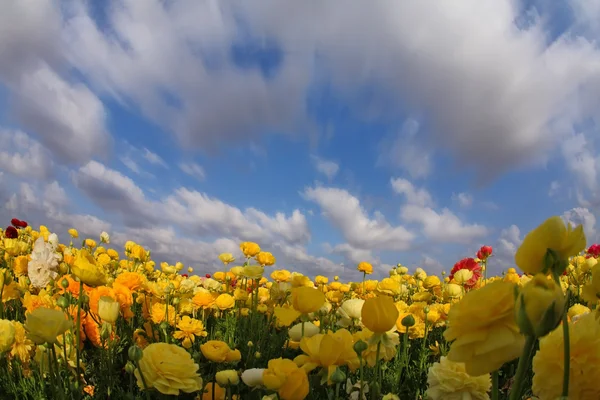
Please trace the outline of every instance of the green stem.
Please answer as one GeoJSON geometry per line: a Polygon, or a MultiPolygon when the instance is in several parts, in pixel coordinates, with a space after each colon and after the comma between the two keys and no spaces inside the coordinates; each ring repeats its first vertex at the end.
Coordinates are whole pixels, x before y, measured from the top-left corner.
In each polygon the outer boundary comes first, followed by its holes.
{"type": "Polygon", "coordinates": [[[359,394],[358,398],[362,400],[363,398],[363,373],[364,369],[363,365],[364,365],[363,359],[361,354],[359,354],[359,394]]]}
{"type": "MultiPolygon", "coordinates": [[[[570,338],[568,320],[567,312],[563,312],[563,319],[562,323],[563,327],[564,354],[564,364],[563,381],[563,385],[562,396],[567,398],[569,391],[570,362],[570,338]]],[[[568,306],[568,293],[567,295],[567,308],[568,306]]]]}
{"type": "MultiPolygon", "coordinates": [[[[379,396],[378,390],[379,392],[381,385],[381,363],[379,357],[380,357],[381,345],[381,339],[380,339],[377,344],[376,351],[376,379],[375,381],[377,384],[376,388],[373,388],[371,392],[371,399],[374,400],[379,396]]],[[[361,383],[362,385],[362,380],[361,383]]]]}
{"type": "MultiPolygon", "coordinates": [[[[78,388],[79,388],[79,384],[81,377],[80,358],[81,356],[80,352],[81,340],[81,313],[83,294],[83,281],[80,280],[79,294],[78,298],[77,311],[77,326],[76,333],[77,331],[76,346],[76,367],[78,388]]],[[[81,393],[82,392],[78,391],[78,397],[81,397],[81,393]]]]}
{"type": "Polygon", "coordinates": [[[499,398],[499,375],[498,370],[497,370],[492,373],[492,388],[491,399],[494,400],[498,400],[499,398]]]}
{"type": "Polygon", "coordinates": [[[338,383],[340,382],[336,383],[335,392],[335,399],[338,400],[339,400],[340,383],[338,383]]]}
{"type": "Polygon", "coordinates": [[[532,355],[535,347],[536,339],[534,336],[527,336],[524,348],[518,364],[517,371],[515,375],[515,379],[510,394],[510,400],[521,400],[524,385],[527,372],[528,372],[532,355]]]}

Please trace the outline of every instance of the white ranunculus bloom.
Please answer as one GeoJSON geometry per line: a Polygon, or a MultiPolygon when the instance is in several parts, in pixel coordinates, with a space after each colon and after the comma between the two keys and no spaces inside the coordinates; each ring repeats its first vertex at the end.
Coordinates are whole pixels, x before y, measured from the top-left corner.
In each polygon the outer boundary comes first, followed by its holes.
{"type": "Polygon", "coordinates": [[[264,369],[256,368],[251,368],[253,369],[248,369],[243,372],[241,376],[242,381],[249,387],[257,387],[263,385],[263,375],[264,369]]]}
{"type": "Polygon", "coordinates": [[[28,264],[28,276],[33,286],[37,288],[42,288],[49,284],[54,279],[58,276],[57,270],[61,255],[55,252],[54,246],[50,243],[46,243],[41,235],[35,242],[31,255],[31,259],[28,264]]]}

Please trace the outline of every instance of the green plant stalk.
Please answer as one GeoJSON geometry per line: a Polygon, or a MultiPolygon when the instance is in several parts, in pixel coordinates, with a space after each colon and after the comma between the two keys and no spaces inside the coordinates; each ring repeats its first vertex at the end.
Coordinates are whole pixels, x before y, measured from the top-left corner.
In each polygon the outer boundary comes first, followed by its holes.
{"type": "Polygon", "coordinates": [[[515,379],[510,394],[510,400],[521,400],[523,390],[523,386],[525,382],[525,377],[529,368],[532,354],[535,346],[536,338],[533,336],[527,336],[524,348],[518,364],[517,371],[515,375],[515,379]]]}
{"type": "Polygon", "coordinates": [[[498,400],[499,398],[499,377],[498,370],[497,370],[492,373],[492,386],[491,399],[494,400],[498,400]]]}
{"type": "MultiPolygon", "coordinates": [[[[381,339],[380,339],[377,344],[376,351],[376,365],[375,367],[376,371],[376,375],[377,389],[381,389],[381,363],[379,357],[380,357],[381,345],[381,339]]],[[[371,399],[374,400],[378,397],[379,393],[376,392],[379,390],[372,390],[371,395],[371,399]]],[[[361,381],[361,386],[362,384],[362,379],[361,381]]]]}
{"type": "Polygon", "coordinates": [[[358,355],[359,361],[359,381],[360,379],[359,388],[359,396],[358,398],[362,400],[363,398],[363,378],[364,366],[363,359],[361,354],[358,355]]]}
{"type": "Polygon", "coordinates": [[[83,281],[80,280],[79,294],[78,298],[77,309],[77,323],[76,354],[76,367],[77,379],[76,379],[78,390],[78,398],[82,397],[79,385],[80,380],[81,376],[80,359],[81,355],[80,353],[81,339],[81,313],[83,293],[83,281]]]}

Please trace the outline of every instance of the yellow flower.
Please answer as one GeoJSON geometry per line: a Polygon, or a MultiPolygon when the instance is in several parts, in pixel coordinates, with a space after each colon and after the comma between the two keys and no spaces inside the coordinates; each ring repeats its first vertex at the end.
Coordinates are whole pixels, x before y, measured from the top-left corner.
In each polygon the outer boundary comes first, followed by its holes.
{"type": "Polygon", "coordinates": [[[385,339],[375,342],[372,342],[373,332],[366,328],[353,334],[353,337],[355,341],[361,340],[368,344],[368,348],[361,353],[362,357],[370,367],[374,367],[376,364],[377,350],[378,346],[380,347],[379,355],[379,359],[385,361],[391,361],[397,354],[397,347],[399,344],[399,337],[397,333],[393,332],[394,333],[389,332],[385,333],[385,339]],[[378,345],[380,341],[381,345],[378,345]]]}
{"type": "Polygon", "coordinates": [[[364,262],[360,262],[357,267],[357,270],[364,273],[365,274],[372,274],[373,272],[373,267],[370,263],[363,261],[364,262]]]}
{"type": "Polygon", "coordinates": [[[304,286],[293,289],[292,294],[292,304],[294,308],[301,313],[304,314],[315,312],[320,309],[325,302],[325,295],[319,290],[304,286]]]}
{"type": "Polygon", "coordinates": [[[467,373],[472,376],[478,376],[497,370],[505,363],[519,357],[522,351],[524,343],[524,337],[520,334],[515,320],[514,311],[515,307],[514,284],[501,281],[494,281],[479,289],[467,293],[462,299],[450,309],[448,317],[448,326],[444,333],[444,338],[448,341],[453,341],[448,356],[448,360],[456,362],[464,362],[467,373]]]}
{"type": "Polygon", "coordinates": [[[373,332],[378,333],[385,333],[393,328],[399,315],[399,312],[392,298],[387,296],[380,296],[367,299],[363,305],[361,313],[361,317],[363,325],[373,332]]]}
{"type": "Polygon", "coordinates": [[[444,290],[444,296],[451,299],[460,297],[463,293],[462,287],[457,284],[451,283],[449,283],[445,285],[444,290]]]}
{"type": "Polygon", "coordinates": [[[286,282],[290,280],[291,274],[289,271],[285,270],[275,270],[270,275],[273,280],[279,282],[286,282]]]}
{"type": "Polygon", "coordinates": [[[46,308],[38,308],[27,315],[24,327],[28,333],[29,338],[38,345],[46,343],[55,344],[57,343],[57,336],[61,335],[69,329],[71,328],[72,324],[67,318],[67,317],[63,311],[46,308]]]}
{"type": "Polygon", "coordinates": [[[277,391],[279,396],[283,400],[302,400],[309,394],[309,384],[307,375],[304,369],[298,367],[293,361],[288,359],[279,358],[269,360],[268,364],[268,368],[263,371],[263,381],[264,385],[267,389],[277,391]]]}
{"type": "Polygon", "coordinates": [[[205,358],[211,361],[220,363],[225,362],[229,362],[236,361],[240,359],[240,355],[239,350],[231,350],[229,346],[225,342],[217,340],[210,340],[200,346],[200,349],[205,358]]]}
{"type": "Polygon", "coordinates": [[[151,319],[155,324],[159,324],[164,321],[168,320],[168,324],[172,326],[175,324],[176,318],[176,311],[174,307],[170,305],[166,305],[162,303],[157,302],[152,305],[151,310],[151,319]]]}
{"type": "Polygon", "coordinates": [[[131,249],[131,256],[134,258],[139,260],[143,262],[146,261],[147,257],[147,253],[145,249],[140,245],[136,244],[131,249]]]}
{"type": "Polygon", "coordinates": [[[103,296],[99,298],[98,307],[98,314],[103,321],[110,323],[115,323],[118,319],[120,308],[120,304],[115,300],[111,297],[107,296],[103,296]]]}
{"type": "Polygon", "coordinates": [[[557,327],[563,315],[565,307],[565,298],[560,287],[556,284],[554,280],[550,279],[544,274],[540,274],[535,275],[522,289],[517,299],[515,312],[517,323],[522,333],[530,336],[543,337],[557,327]]]}
{"type": "Polygon", "coordinates": [[[34,348],[34,344],[27,336],[24,326],[19,322],[12,321],[15,329],[14,342],[10,354],[14,357],[18,357],[22,363],[26,363],[30,360],[31,356],[32,349],[34,348]]]}
{"type": "Polygon", "coordinates": [[[260,247],[257,243],[251,242],[244,242],[240,244],[240,248],[243,253],[246,257],[253,257],[257,255],[261,250],[260,251],[260,247]]]}
{"type": "Polygon", "coordinates": [[[23,255],[16,257],[13,262],[13,270],[16,277],[20,276],[27,275],[28,269],[28,256],[24,256],[23,255]]]}
{"type": "Polygon", "coordinates": [[[400,282],[390,278],[384,278],[384,279],[380,281],[377,285],[377,291],[384,294],[393,295],[399,295],[401,286],[400,282]]]}
{"type": "Polygon", "coordinates": [[[0,319],[0,354],[9,351],[13,345],[15,341],[15,328],[12,322],[4,319],[0,319]]]}
{"type": "Polygon", "coordinates": [[[431,275],[426,278],[423,282],[423,287],[427,290],[429,290],[441,285],[441,281],[440,281],[439,277],[435,276],[436,275],[431,275]]]}
{"type": "Polygon", "coordinates": [[[450,361],[447,357],[441,357],[440,361],[434,364],[429,368],[428,377],[428,388],[426,392],[427,398],[433,400],[461,400],[466,398],[474,400],[489,400],[487,392],[491,389],[491,382],[490,375],[486,374],[478,376],[471,376],[466,372],[464,364],[450,361]]]}
{"type": "MultiPolygon", "coordinates": [[[[225,400],[226,390],[218,384],[212,382],[208,382],[204,388],[202,393],[201,400],[225,400]]],[[[194,399],[199,400],[199,396],[194,399]]]]}
{"type": "Polygon", "coordinates": [[[233,385],[237,385],[239,382],[239,376],[236,370],[223,370],[216,373],[216,380],[219,385],[225,387],[233,385]]]}
{"type": "Polygon", "coordinates": [[[547,250],[550,249],[556,252],[560,260],[566,260],[571,256],[576,255],[584,249],[586,245],[586,240],[582,225],[578,225],[574,230],[568,222],[565,226],[564,222],[560,217],[556,216],[550,218],[528,234],[525,237],[522,243],[515,254],[515,262],[519,268],[525,272],[531,274],[535,274],[542,271],[545,267],[544,262],[547,250]]]}
{"type": "Polygon", "coordinates": [[[568,317],[572,319],[577,316],[583,315],[588,313],[592,311],[587,307],[581,304],[574,304],[568,311],[568,317]]]}
{"type": "MultiPolygon", "coordinates": [[[[570,370],[568,399],[592,400],[600,399],[600,387],[597,382],[600,377],[600,325],[595,319],[593,313],[583,315],[576,323],[569,323],[570,339],[570,370]]],[[[557,399],[561,397],[564,367],[563,360],[563,329],[557,329],[540,340],[540,347],[533,359],[533,393],[541,399],[557,399]]]]}
{"type": "Polygon", "coordinates": [[[583,287],[582,296],[584,300],[592,304],[596,304],[600,298],[600,264],[596,264],[592,269],[592,274],[591,281],[583,287]]]}
{"type": "Polygon", "coordinates": [[[269,252],[264,252],[260,251],[256,256],[256,260],[260,265],[265,266],[269,266],[274,265],[276,261],[274,256],[269,252]]]}
{"type": "Polygon", "coordinates": [[[195,363],[188,352],[184,349],[174,344],[160,343],[154,343],[147,346],[143,351],[143,356],[139,363],[139,369],[134,370],[138,386],[142,389],[153,388],[163,394],[172,395],[179,395],[181,391],[186,393],[190,393],[198,391],[202,389],[202,380],[198,373],[199,366],[195,363]]]}
{"type": "Polygon", "coordinates": [[[230,253],[221,253],[218,257],[224,265],[227,265],[235,261],[235,257],[230,253]]]}
{"type": "Polygon", "coordinates": [[[81,249],[78,253],[73,265],[71,268],[71,272],[84,283],[89,286],[98,286],[106,283],[106,276],[100,267],[96,265],[93,257],[87,250],[81,249]]]}
{"type": "Polygon", "coordinates": [[[69,235],[73,238],[78,238],[79,236],[78,231],[76,229],[72,228],[68,230],[69,235]]]}
{"type": "Polygon", "coordinates": [[[207,333],[202,322],[202,321],[192,318],[186,315],[182,317],[179,321],[177,325],[178,330],[173,334],[174,339],[183,340],[182,345],[184,348],[189,349],[194,342],[196,337],[206,337],[207,333]]]}
{"type": "Polygon", "coordinates": [[[334,333],[329,331],[327,334],[318,334],[311,337],[304,337],[301,339],[300,346],[304,354],[298,356],[293,360],[297,365],[301,366],[308,372],[320,367],[325,369],[327,380],[330,380],[331,376],[335,371],[337,366],[348,365],[351,370],[355,370],[359,364],[358,357],[353,348],[354,342],[352,335],[347,329],[340,329],[334,333]]]}
{"type": "Polygon", "coordinates": [[[215,301],[215,305],[221,310],[225,310],[233,308],[235,304],[235,300],[234,297],[226,293],[223,293],[218,296],[215,301]]]}
{"type": "Polygon", "coordinates": [[[274,309],[274,314],[278,326],[284,326],[286,327],[291,325],[301,314],[300,312],[292,308],[276,307],[274,309]]]}
{"type": "Polygon", "coordinates": [[[243,269],[241,275],[249,279],[260,279],[262,276],[264,272],[264,267],[262,266],[255,265],[253,266],[247,266],[243,267],[243,269]]]}

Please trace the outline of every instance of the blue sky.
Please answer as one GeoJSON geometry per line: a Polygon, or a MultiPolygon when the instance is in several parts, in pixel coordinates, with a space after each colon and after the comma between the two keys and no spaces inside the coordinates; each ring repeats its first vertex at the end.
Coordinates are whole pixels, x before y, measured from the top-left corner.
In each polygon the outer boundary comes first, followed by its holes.
{"type": "Polygon", "coordinates": [[[512,266],[512,257],[525,233],[553,214],[575,223],[583,223],[591,243],[595,241],[599,192],[596,113],[600,90],[599,1],[525,2],[466,1],[457,6],[435,1],[397,3],[393,1],[357,2],[258,2],[251,7],[243,2],[175,2],[114,0],[89,8],[85,1],[41,1],[36,7],[13,0],[1,6],[0,24],[9,28],[0,40],[0,215],[6,222],[14,216],[55,229],[63,238],[71,226],[92,237],[109,231],[116,247],[131,238],[150,248],[158,260],[181,261],[208,273],[218,267],[219,252],[239,253],[238,242],[251,239],[276,255],[279,266],[311,274],[358,276],[354,269],[358,261],[372,261],[380,277],[395,263],[441,272],[486,244],[495,247],[494,272],[512,266]]]}

